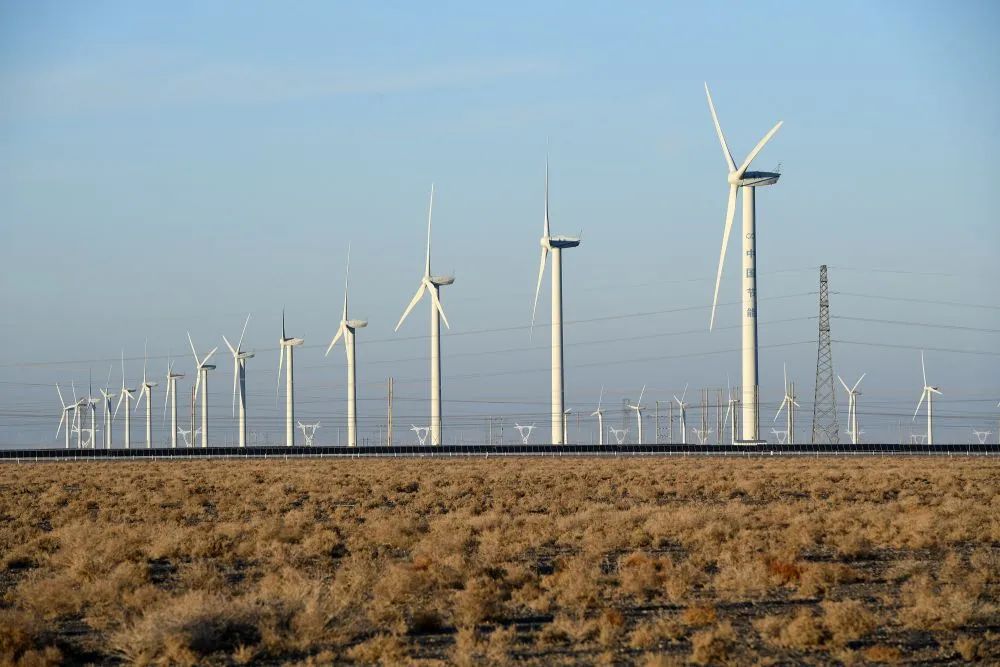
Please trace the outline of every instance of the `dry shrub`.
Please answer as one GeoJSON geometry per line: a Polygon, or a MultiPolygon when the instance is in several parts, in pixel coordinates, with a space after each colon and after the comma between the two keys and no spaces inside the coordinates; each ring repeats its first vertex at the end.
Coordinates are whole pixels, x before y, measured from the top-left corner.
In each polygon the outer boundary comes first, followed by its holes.
{"type": "Polygon", "coordinates": [[[899,662],[902,656],[902,652],[898,648],[882,644],[878,644],[870,647],[864,650],[863,654],[866,660],[873,663],[878,663],[895,664],[899,662]]]}
{"type": "Polygon", "coordinates": [[[730,660],[732,652],[736,643],[736,635],[730,623],[726,621],[712,628],[695,633],[692,637],[692,651],[690,660],[696,664],[702,665],[726,663],[730,660]]]}
{"type": "Polygon", "coordinates": [[[486,647],[478,636],[477,632],[474,628],[464,627],[458,630],[455,637],[455,641],[452,653],[452,661],[460,667],[473,667],[482,663],[485,657],[486,647]]]}
{"type": "Polygon", "coordinates": [[[499,611],[501,604],[501,594],[497,583],[492,579],[485,577],[476,577],[468,582],[463,590],[456,593],[454,607],[455,622],[461,626],[473,626],[493,616],[499,611]]]}
{"type": "Polygon", "coordinates": [[[56,646],[45,646],[48,642],[48,633],[42,620],[33,614],[14,610],[0,609],[0,664],[33,665],[54,665],[62,663],[62,654],[56,646]]]}
{"type": "Polygon", "coordinates": [[[510,661],[510,652],[516,638],[517,632],[514,626],[496,628],[489,636],[486,652],[487,661],[491,664],[502,664],[510,661]]]}
{"type": "Polygon", "coordinates": [[[795,616],[779,615],[765,617],[754,621],[753,626],[758,632],[763,640],[769,644],[783,648],[802,649],[811,649],[821,644],[825,636],[824,629],[814,613],[807,609],[802,609],[795,616]]]}
{"type": "Polygon", "coordinates": [[[814,597],[820,595],[828,595],[838,586],[864,580],[864,575],[850,566],[838,563],[810,563],[800,567],[800,577],[797,591],[798,597],[814,597]]]}
{"type": "Polygon", "coordinates": [[[755,559],[738,562],[721,564],[718,572],[713,579],[713,585],[718,596],[725,600],[739,600],[757,598],[763,596],[771,587],[772,576],[765,562],[760,559],[755,559]]]}
{"type": "Polygon", "coordinates": [[[600,643],[605,646],[612,646],[616,645],[624,629],[625,619],[623,614],[618,609],[607,609],[602,612],[598,622],[598,631],[600,643]]]}
{"type": "Polygon", "coordinates": [[[621,562],[619,570],[619,578],[623,591],[630,595],[647,598],[651,596],[659,588],[660,580],[655,561],[642,552],[633,552],[621,562]]]}
{"type": "Polygon", "coordinates": [[[685,625],[693,627],[699,627],[712,624],[717,620],[717,613],[715,607],[708,605],[696,605],[689,607],[682,612],[680,619],[685,625]]]}
{"type": "Polygon", "coordinates": [[[348,650],[347,654],[351,659],[366,665],[382,665],[391,666],[405,664],[407,657],[405,644],[398,636],[380,633],[348,650]]]}
{"type": "Polygon", "coordinates": [[[632,630],[629,639],[629,645],[635,649],[653,649],[665,642],[674,642],[683,638],[688,629],[674,617],[659,617],[641,622],[632,630]]]}
{"type": "Polygon", "coordinates": [[[678,667],[686,663],[682,657],[674,655],[668,655],[660,653],[648,653],[643,655],[640,664],[644,667],[678,667]]]}
{"type": "Polygon", "coordinates": [[[939,584],[927,575],[920,575],[906,582],[902,588],[901,599],[903,605],[898,614],[900,621],[908,627],[927,630],[942,629],[953,629],[965,626],[977,617],[981,608],[977,594],[962,584],[939,584]]]}
{"type": "Polygon", "coordinates": [[[235,600],[200,591],[194,591],[170,599],[160,606],[150,610],[136,621],[113,635],[112,644],[119,655],[128,661],[139,663],[162,662],[178,664],[197,664],[205,657],[218,652],[229,652],[243,646],[256,644],[261,636],[256,626],[257,612],[243,601],[235,600]]]}
{"type": "Polygon", "coordinates": [[[962,659],[968,662],[976,660],[980,655],[982,644],[981,640],[970,636],[962,636],[955,640],[954,645],[955,651],[960,655],[962,659]]]}
{"type": "Polygon", "coordinates": [[[824,614],[822,621],[830,635],[832,643],[841,645],[851,641],[859,639],[873,631],[879,625],[876,617],[860,601],[854,600],[835,601],[825,600],[821,604],[824,614]]]}

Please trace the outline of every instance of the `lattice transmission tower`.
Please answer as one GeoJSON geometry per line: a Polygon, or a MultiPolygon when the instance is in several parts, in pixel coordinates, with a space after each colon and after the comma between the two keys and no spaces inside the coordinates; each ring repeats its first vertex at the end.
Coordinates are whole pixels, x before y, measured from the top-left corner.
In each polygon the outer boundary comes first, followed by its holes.
{"type": "Polygon", "coordinates": [[[835,378],[833,367],[829,307],[827,265],[821,265],[820,271],[818,347],[811,442],[815,444],[839,444],[839,430],[836,405],[835,378]]]}

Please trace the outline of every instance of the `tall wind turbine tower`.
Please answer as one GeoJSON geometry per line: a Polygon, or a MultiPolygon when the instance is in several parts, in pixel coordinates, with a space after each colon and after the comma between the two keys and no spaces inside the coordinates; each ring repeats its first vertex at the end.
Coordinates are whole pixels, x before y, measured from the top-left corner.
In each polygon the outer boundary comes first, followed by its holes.
{"type": "Polygon", "coordinates": [[[739,167],[735,163],[718,120],[708,87],[706,82],[705,89],[712,117],[727,165],[729,190],[725,225],[713,300],[710,329],[714,328],[715,314],[724,262],[735,211],[737,192],[742,188],[743,200],[743,259],[742,282],[742,383],[743,389],[742,440],[748,442],[759,442],[758,399],[758,358],[755,211],[755,188],[775,184],[780,177],[780,173],[748,171],[751,162],[780,128],[784,121],[779,121],[758,143],[739,167]]]}
{"type": "Polygon", "coordinates": [[[859,440],[859,434],[857,414],[857,396],[862,394],[857,389],[866,374],[864,372],[853,387],[848,387],[842,378],[838,375],[838,379],[841,383],[848,394],[848,429],[851,439],[852,444],[858,444],[859,440]]]}
{"type": "Polygon", "coordinates": [[[286,336],[285,315],[283,309],[282,314],[282,336],[279,342],[278,390],[280,387],[282,363],[287,356],[286,385],[286,426],[285,430],[286,440],[286,446],[293,447],[295,442],[294,397],[294,374],[293,369],[294,347],[302,345],[305,339],[286,336]]]}
{"type": "Polygon", "coordinates": [[[112,418],[116,417],[118,409],[120,408],[123,400],[125,404],[124,423],[124,448],[129,450],[131,441],[131,427],[130,422],[131,402],[134,398],[135,389],[127,388],[125,380],[124,353],[122,350],[122,359],[121,363],[122,373],[122,385],[119,394],[119,401],[116,406],[115,413],[112,418]]]}
{"type": "Polygon", "coordinates": [[[151,388],[157,386],[157,383],[148,381],[146,376],[147,356],[146,344],[144,342],[144,352],[143,379],[140,388],[140,396],[136,403],[135,409],[138,410],[140,402],[145,398],[146,402],[145,437],[147,449],[151,448],[152,442],[151,392],[151,388]]]}
{"type": "Polygon", "coordinates": [[[552,236],[550,229],[549,204],[549,166],[546,158],[545,171],[543,234],[540,240],[541,256],[532,315],[532,328],[534,323],[539,294],[548,254],[552,254],[551,289],[551,442],[555,445],[567,443],[563,415],[565,402],[563,352],[562,295],[562,265],[561,254],[562,250],[579,246],[581,242],[579,238],[564,236],[552,236]]]}
{"type": "Polygon", "coordinates": [[[165,413],[167,408],[167,403],[169,400],[171,407],[170,406],[171,419],[170,434],[171,448],[177,448],[177,442],[178,430],[177,415],[176,384],[178,379],[184,377],[184,373],[175,373],[173,370],[173,361],[168,361],[168,368],[166,377],[167,381],[167,390],[165,393],[165,413]]]}
{"type": "Polygon", "coordinates": [[[425,271],[417,291],[396,326],[394,331],[397,331],[410,312],[421,298],[425,291],[430,295],[431,303],[430,325],[431,329],[431,424],[430,429],[432,445],[438,446],[442,444],[441,393],[440,330],[440,321],[444,321],[446,327],[450,328],[441,304],[439,292],[440,287],[453,284],[455,280],[454,276],[432,276],[430,270],[431,242],[431,227],[434,193],[434,184],[431,188],[428,217],[425,271]]]}
{"type": "Polygon", "coordinates": [[[209,371],[216,369],[216,365],[207,363],[218,348],[214,348],[203,358],[199,358],[189,332],[187,334],[194,359],[197,374],[196,381],[193,391],[193,396],[197,395],[200,387],[201,395],[201,444],[202,448],[207,448],[208,444],[207,387],[209,371]]]}
{"type": "Polygon", "coordinates": [[[640,403],[644,394],[645,385],[643,385],[638,401],[628,407],[636,411],[638,444],[643,445],[643,433],[642,429],[643,425],[642,420],[642,412],[646,408],[640,403]]]}
{"type": "Polygon", "coordinates": [[[234,348],[225,336],[223,336],[224,341],[233,357],[234,365],[233,374],[233,416],[236,416],[237,391],[239,395],[238,441],[239,447],[245,447],[247,434],[246,413],[246,388],[245,384],[246,370],[246,360],[255,356],[253,352],[246,352],[242,350],[241,346],[251,314],[248,314],[237,345],[234,348]]]}
{"type": "Polygon", "coordinates": [[[367,327],[367,320],[356,320],[348,319],[348,298],[349,284],[350,244],[348,250],[342,318],[337,332],[328,347],[326,353],[328,355],[339,339],[343,337],[347,361],[347,406],[348,446],[357,447],[356,375],[355,366],[356,362],[355,341],[356,329],[367,327]]]}
{"type": "Polygon", "coordinates": [[[672,396],[679,406],[679,419],[681,431],[681,444],[687,444],[686,431],[686,409],[689,405],[683,400],[686,396],[686,392],[688,385],[686,384],[681,398],[676,397],[676,395],[672,396]]]}
{"type": "Polygon", "coordinates": [[[932,398],[933,394],[942,394],[938,387],[928,385],[924,360],[924,354],[921,350],[921,362],[924,385],[920,400],[914,413],[913,419],[914,421],[925,398],[927,403],[927,428],[926,441],[928,445],[933,445],[933,427],[932,404],[932,398]]]}

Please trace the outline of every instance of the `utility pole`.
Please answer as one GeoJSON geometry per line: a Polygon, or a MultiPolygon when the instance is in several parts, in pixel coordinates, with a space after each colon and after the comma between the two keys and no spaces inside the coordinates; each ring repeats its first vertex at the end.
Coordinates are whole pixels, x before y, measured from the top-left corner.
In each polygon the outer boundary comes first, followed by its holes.
{"type": "Polygon", "coordinates": [[[388,409],[387,420],[387,446],[392,446],[393,430],[393,417],[392,413],[393,391],[393,377],[388,377],[387,398],[388,409]]]}
{"type": "Polygon", "coordinates": [[[191,394],[190,412],[191,418],[191,422],[190,431],[192,440],[191,441],[192,445],[197,439],[195,433],[196,413],[195,415],[196,405],[196,396],[195,387],[192,385],[191,394]]]}
{"type": "Polygon", "coordinates": [[[724,414],[722,409],[723,397],[724,397],[722,388],[717,390],[716,417],[716,428],[717,442],[719,445],[723,445],[724,423],[724,414]]]}
{"type": "Polygon", "coordinates": [[[673,420],[674,422],[673,413],[673,402],[668,402],[668,442],[673,445],[673,420]]]}
{"type": "Polygon", "coordinates": [[[836,406],[835,375],[833,370],[829,307],[827,265],[821,265],[820,270],[818,345],[811,442],[815,444],[839,444],[839,430],[836,406]]]}
{"type": "Polygon", "coordinates": [[[659,407],[660,401],[656,399],[654,410],[654,444],[659,444],[659,407]]]}

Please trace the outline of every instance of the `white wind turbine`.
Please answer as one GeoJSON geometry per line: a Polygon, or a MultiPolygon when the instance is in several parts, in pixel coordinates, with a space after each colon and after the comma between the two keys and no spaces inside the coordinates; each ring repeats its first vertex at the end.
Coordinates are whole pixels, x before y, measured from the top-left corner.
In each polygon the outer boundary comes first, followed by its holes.
{"type": "Polygon", "coordinates": [[[636,412],[637,424],[638,444],[643,445],[642,418],[641,414],[645,407],[640,403],[644,394],[645,385],[643,385],[639,398],[636,404],[628,406],[636,412]]]}
{"type": "Polygon", "coordinates": [[[200,387],[201,417],[201,426],[200,428],[201,446],[206,449],[208,445],[207,383],[208,385],[208,371],[216,369],[216,365],[207,363],[217,350],[217,347],[213,348],[204,358],[199,358],[191,337],[189,331],[187,334],[192,353],[195,361],[196,374],[196,381],[194,389],[195,396],[197,395],[200,387]]]}
{"type": "Polygon", "coordinates": [[[687,444],[686,431],[686,409],[689,405],[684,400],[688,386],[688,384],[686,384],[680,399],[674,395],[673,396],[679,407],[679,419],[681,430],[681,444],[687,444]]]}
{"type": "Polygon", "coordinates": [[[165,392],[164,421],[166,418],[166,413],[168,401],[170,402],[171,407],[170,411],[171,415],[170,438],[172,449],[177,447],[178,426],[177,419],[176,384],[177,380],[184,377],[184,373],[177,373],[173,372],[173,361],[169,360],[166,377],[167,383],[167,391],[165,392]]]}
{"type": "Polygon", "coordinates": [[[60,419],[56,434],[57,438],[65,423],[64,437],[66,450],[70,448],[71,413],[75,413],[82,403],[77,401],[68,405],[65,401],[58,383],[56,384],[57,392],[62,406],[60,419]]]}
{"type": "Polygon", "coordinates": [[[848,431],[850,435],[852,444],[858,444],[859,440],[859,433],[857,413],[857,396],[861,395],[861,391],[856,390],[867,373],[863,373],[853,387],[849,387],[838,374],[838,378],[848,395],[848,431]]]}
{"type": "Polygon", "coordinates": [[[731,444],[735,446],[737,439],[737,434],[738,430],[737,423],[737,411],[738,401],[734,396],[730,384],[729,378],[727,374],[727,388],[728,402],[725,420],[729,425],[731,444]]]}
{"type": "Polygon", "coordinates": [[[96,444],[96,411],[98,402],[97,398],[93,395],[92,376],[89,379],[88,397],[81,399],[81,404],[89,410],[90,414],[90,426],[88,430],[88,434],[89,442],[86,444],[92,449],[97,449],[96,444]]]}
{"type": "Polygon", "coordinates": [[[146,376],[147,354],[146,344],[144,341],[144,352],[143,379],[139,389],[140,396],[136,403],[135,409],[138,410],[140,402],[145,398],[146,402],[145,437],[147,449],[151,448],[152,442],[151,392],[152,387],[158,386],[157,383],[148,381],[146,376]]]}
{"type": "Polygon", "coordinates": [[[247,431],[246,414],[246,360],[255,356],[254,352],[247,352],[242,350],[241,346],[251,314],[248,313],[237,346],[233,347],[224,335],[223,340],[230,351],[234,361],[233,378],[233,416],[236,416],[237,391],[239,395],[238,447],[245,447],[247,431]]]}
{"type": "Polygon", "coordinates": [[[598,417],[599,433],[599,445],[604,445],[603,411],[601,406],[603,397],[603,385],[602,385],[597,408],[591,415],[598,417]]]}
{"type": "Polygon", "coordinates": [[[350,257],[350,244],[348,250],[342,318],[337,332],[328,347],[326,352],[327,356],[338,341],[343,337],[347,361],[347,412],[348,434],[348,446],[357,447],[356,373],[355,368],[356,360],[355,341],[356,329],[367,327],[367,320],[348,319],[348,300],[350,257]]]}
{"type": "Polygon", "coordinates": [[[790,444],[795,442],[795,408],[800,407],[795,400],[794,387],[794,383],[790,384],[787,378],[787,368],[783,363],[784,389],[784,396],[773,421],[775,424],[783,409],[786,411],[786,442],[790,444]]]}
{"type": "Polygon", "coordinates": [[[551,287],[551,440],[554,445],[566,443],[566,435],[563,416],[565,400],[563,354],[562,289],[562,250],[579,246],[581,242],[579,238],[564,236],[552,236],[550,230],[549,207],[549,188],[548,161],[546,158],[545,173],[543,235],[540,240],[541,256],[532,315],[532,329],[534,323],[540,289],[545,269],[547,256],[550,252],[552,256],[551,287]]]}
{"type": "Polygon", "coordinates": [[[927,424],[926,445],[933,445],[933,427],[932,404],[932,398],[933,394],[942,394],[938,387],[928,385],[924,360],[924,354],[921,350],[921,362],[924,385],[920,400],[914,413],[913,419],[914,421],[925,398],[927,403],[927,424]]]}
{"type": "Polygon", "coordinates": [[[434,184],[431,188],[428,216],[425,270],[416,293],[394,329],[396,332],[408,315],[422,297],[425,291],[431,296],[431,313],[430,317],[431,335],[431,420],[430,430],[432,445],[438,446],[442,444],[441,393],[440,330],[440,321],[444,321],[446,327],[450,328],[442,307],[439,294],[439,287],[453,284],[456,279],[452,276],[432,276],[430,270],[431,242],[431,228],[434,192],[434,184]]]}
{"type": "Polygon", "coordinates": [[[285,314],[282,310],[282,336],[279,342],[279,357],[278,380],[276,391],[280,390],[282,364],[287,356],[286,383],[286,426],[285,430],[286,446],[292,447],[295,443],[294,414],[294,376],[293,369],[294,347],[302,345],[305,340],[301,338],[287,337],[285,327],[285,314]]]}
{"type": "Polygon", "coordinates": [[[116,406],[112,419],[117,416],[118,409],[120,408],[123,400],[125,404],[124,421],[124,449],[130,449],[131,437],[131,422],[130,418],[131,410],[131,402],[134,398],[135,389],[131,388],[127,388],[125,380],[124,353],[122,350],[122,358],[121,362],[122,374],[122,384],[119,393],[119,400],[116,406]]]}
{"type": "Polygon", "coordinates": [[[110,379],[113,367],[112,365],[109,369],[109,374],[106,383],[105,388],[99,390],[101,394],[104,411],[104,434],[105,449],[111,449],[113,441],[112,430],[112,413],[111,404],[112,398],[117,394],[109,392],[110,384],[110,379]]]}
{"type": "Polygon", "coordinates": [[[743,197],[743,219],[742,322],[742,441],[759,442],[758,401],[758,367],[756,260],[755,204],[755,188],[775,184],[780,177],[780,173],[747,171],[752,161],[781,127],[782,121],[778,122],[753,149],[742,164],[737,167],[725,139],[706,82],[705,89],[711,113],[728,169],[729,192],[724,232],[715,286],[710,324],[710,331],[714,326],[715,314],[724,262],[735,211],[737,193],[742,187],[743,197]]]}

